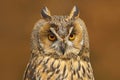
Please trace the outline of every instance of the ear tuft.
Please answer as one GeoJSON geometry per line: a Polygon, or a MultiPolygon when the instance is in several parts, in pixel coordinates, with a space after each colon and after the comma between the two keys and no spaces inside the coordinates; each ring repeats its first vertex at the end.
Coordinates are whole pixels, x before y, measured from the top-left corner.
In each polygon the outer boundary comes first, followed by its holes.
{"type": "Polygon", "coordinates": [[[78,18],[79,16],[79,11],[77,6],[74,6],[70,13],[69,18],[78,18]]]}
{"type": "Polygon", "coordinates": [[[49,11],[47,7],[44,7],[41,11],[41,16],[45,19],[50,19],[51,17],[50,11],[49,11]]]}

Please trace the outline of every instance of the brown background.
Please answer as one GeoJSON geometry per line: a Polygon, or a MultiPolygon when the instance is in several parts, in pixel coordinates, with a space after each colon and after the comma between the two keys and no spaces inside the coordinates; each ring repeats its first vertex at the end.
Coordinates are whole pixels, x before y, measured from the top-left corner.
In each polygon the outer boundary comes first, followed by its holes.
{"type": "Polygon", "coordinates": [[[88,30],[90,39],[91,55],[91,60],[96,80],[120,80],[120,0],[5,0],[1,0],[0,3],[0,80],[22,80],[23,73],[30,56],[30,35],[33,27],[36,21],[40,19],[40,9],[44,6],[46,6],[51,10],[52,14],[56,14],[60,15],[61,14],[68,14],[72,8],[75,4],[79,6],[80,12],[80,16],[86,23],[88,30]]]}

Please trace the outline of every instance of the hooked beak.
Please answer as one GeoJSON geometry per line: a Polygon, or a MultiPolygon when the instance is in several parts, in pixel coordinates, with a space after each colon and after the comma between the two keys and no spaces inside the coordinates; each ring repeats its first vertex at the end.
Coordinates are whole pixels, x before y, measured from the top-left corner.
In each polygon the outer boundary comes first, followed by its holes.
{"type": "Polygon", "coordinates": [[[66,48],[66,44],[62,42],[60,46],[60,49],[63,55],[64,55],[66,48]]]}

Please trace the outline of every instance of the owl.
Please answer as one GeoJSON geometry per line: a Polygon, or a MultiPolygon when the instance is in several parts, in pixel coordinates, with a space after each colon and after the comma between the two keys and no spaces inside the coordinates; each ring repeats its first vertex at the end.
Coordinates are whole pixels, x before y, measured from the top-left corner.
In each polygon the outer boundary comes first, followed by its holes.
{"type": "Polygon", "coordinates": [[[32,32],[31,43],[32,43],[31,52],[31,57],[27,66],[24,76],[24,80],[94,80],[94,78],[93,71],[91,66],[90,59],[89,44],[88,35],[85,24],[79,17],[79,11],[77,7],[75,6],[74,6],[70,13],[70,14],[62,16],[58,15],[51,15],[51,14],[47,7],[44,7],[41,11],[41,15],[42,17],[35,25],[32,32]]]}

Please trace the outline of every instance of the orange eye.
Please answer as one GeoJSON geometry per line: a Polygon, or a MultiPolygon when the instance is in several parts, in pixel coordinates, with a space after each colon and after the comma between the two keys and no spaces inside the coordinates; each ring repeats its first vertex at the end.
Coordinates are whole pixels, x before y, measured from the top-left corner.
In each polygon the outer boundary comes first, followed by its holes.
{"type": "Polygon", "coordinates": [[[73,41],[75,38],[75,34],[70,34],[69,39],[69,40],[73,41]]]}
{"type": "Polygon", "coordinates": [[[55,41],[56,40],[56,36],[52,34],[50,34],[49,33],[48,38],[50,41],[55,41]]]}

